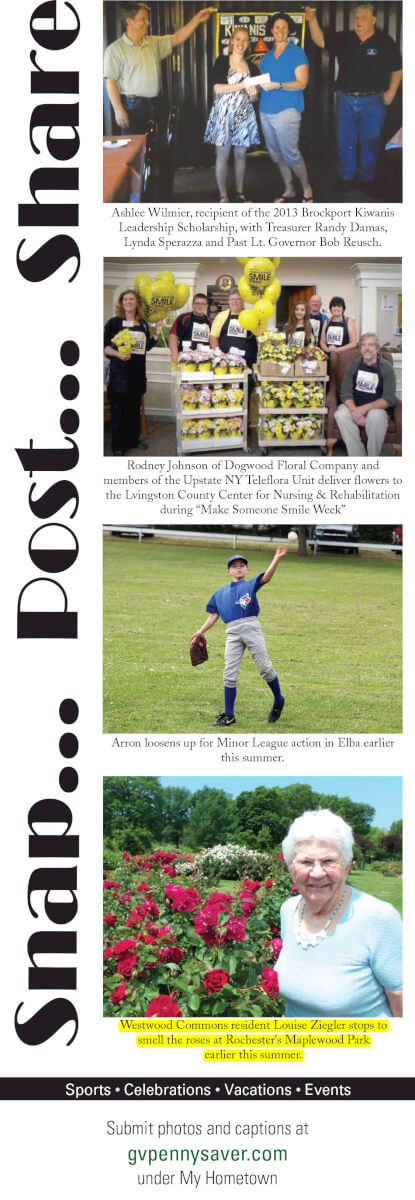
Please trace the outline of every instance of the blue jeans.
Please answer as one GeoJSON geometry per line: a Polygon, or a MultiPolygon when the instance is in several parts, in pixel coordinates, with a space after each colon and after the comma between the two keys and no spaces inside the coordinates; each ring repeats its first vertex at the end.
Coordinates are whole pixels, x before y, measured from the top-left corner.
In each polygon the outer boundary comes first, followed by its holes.
{"type": "Polygon", "coordinates": [[[304,194],[308,191],[309,185],[306,166],[299,149],[299,140],[301,120],[301,114],[295,108],[287,108],[275,114],[260,112],[261,125],[270,158],[278,165],[287,189],[292,188],[292,169],[300,179],[304,194]]]}
{"type": "Polygon", "coordinates": [[[121,95],[122,105],[128,113],[129,119],[129,127],[125,126],[121,132],[132,135],[143,134],[147,132],[148,125],[150,120],[156,121],[160,118],[161,102],[161,98],[157,97],[150,99],[121,95]]]}
{"type": "Polygon", "coordinates": [[[344,180],[352,180],[357,172],[362,182],[368,182],[374,179],[382,129],[385,119],[385,106],[382,93],[370,96],[356,97],[350,94],[338,93],[336,110],[337,118],[339,173],[344,180]]]}

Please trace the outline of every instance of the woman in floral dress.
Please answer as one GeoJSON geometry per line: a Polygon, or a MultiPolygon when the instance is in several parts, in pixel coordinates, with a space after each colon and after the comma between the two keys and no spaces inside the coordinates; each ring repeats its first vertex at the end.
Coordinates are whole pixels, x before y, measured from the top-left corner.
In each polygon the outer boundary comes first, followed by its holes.
{"type": "Polygon", "coordinates": [[[229,203],[229,196],[227,190],[227,169],[232,146],[234,150],[234,165],[237,195],[237,201],[244,202],[246,198],[243,192],[247,147],[260,144],[260,136],[252,100],[257,98],[258,92],[253,79],[260,73],[254,64],[247,62],[245,57],[250,43],[247,30],[238,26],[234,31],[229,43],[229,55],[220,55],[214,64],[213,75],[215,102],[210,112],[203,141],[216,145],[216,178],[220,194],[221,203],[229,203]],[[252,87],[247,87],[245,82],[252,76],[252,87]]]}

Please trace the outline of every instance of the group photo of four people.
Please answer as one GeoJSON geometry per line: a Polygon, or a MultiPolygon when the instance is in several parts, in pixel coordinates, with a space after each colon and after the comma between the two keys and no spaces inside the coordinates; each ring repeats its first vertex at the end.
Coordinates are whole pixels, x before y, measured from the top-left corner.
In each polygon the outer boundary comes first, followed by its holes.
{"type": "Polygon", "coordinates": [[[119,29],[120,35],[106,45],[104,60],[105,91],[104,124],[106,133],[143,136],[153,124],[158,131],[155,146],[159,199],[214,199],[211,156],[214,151],[214,172],[220,203],[260,199],[282,204],[297,199],[307,203],[360,193],[379,199],[399,199],[402,142],[400,99],[402,72],[400,46],[401,5],[397,3],[330,5],[329,23],[323,23],[323,4],[273,11],[266,3],[260,15],[243,0],[234,14],[227,2],[218,9],[182,3],[184,25],[167,32],[171,5],[105,3],[107,38],[119,29]],[[163,157],[172,159],[168,186],[173,194],[163,196],[163,157]],[[258,172],[246,169],[261,156],[262,196],[258,172]],[[152,31],[161,26],[167,30],[160,35],[152,31]]]}

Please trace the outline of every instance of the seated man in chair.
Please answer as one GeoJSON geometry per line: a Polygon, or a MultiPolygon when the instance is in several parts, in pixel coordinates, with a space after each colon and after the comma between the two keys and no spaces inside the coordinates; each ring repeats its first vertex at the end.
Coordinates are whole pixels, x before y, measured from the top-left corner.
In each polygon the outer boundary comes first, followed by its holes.
{"type": "Polygon", "coordinates": [[[378,456],[381,451],[396,398],[396,379],[393,367],[379,355],[379,341],[374,333],[364,333],[359,340],[360,358],[348,363],[345,370],[340,391],[340,404],[335,413],[335,419],[349,456],[378,456]],[[360,430],[363,426],[367,439],[367,450],[361,439],[360,430]]]}

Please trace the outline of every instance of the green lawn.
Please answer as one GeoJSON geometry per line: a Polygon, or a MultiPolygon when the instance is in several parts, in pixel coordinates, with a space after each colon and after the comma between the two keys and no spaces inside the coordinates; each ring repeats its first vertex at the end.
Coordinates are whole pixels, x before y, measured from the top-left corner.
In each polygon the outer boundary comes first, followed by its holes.
{"type": "MultiPolygon", "coordinates": [[[[402,879],[398,877],[386,877],[376,871],[367,868],[363,871],[354,871],[349,874],[348,881],[353,887],[361,891],[393,905],[402,916],[402,879]]],[[[235,895],[239,887],[239,882],[226,880],[220,880],[218,889],[235,895]]]]}
{"type": "Polygon", "coordinates": [[[392,904],[402,916],[402,879],[398,877],[386,877],[376,871],[371,871],[369,867],[362,871],[355,870],[349,874],[348,881],[352,886],[381,900],[392,904]]]}
{"type": "MultiPolygon", "coordinates": [[[[237,723],[230,733],[316,733],[321,732],[392,733],[401,731],[401,560],[395,556],[350,556],[322,554],[304,560],[292,551],[281,562],[272,581],[259,594],[262,624],[270,657],[278,673],[287,704],[277,727],[266,724],[273,696],[247,653],[242,664],[235,712],[237,723]]],[[[132,540],[104,537],[104,732],[123,733],[165,733],[206,732],[223,706],[222,678],[225,628],[221,621],[207,634],[209,661],[196,669],[191,666],[188,647],[192,633],[204,622],[206,603],[213,591],[230,580],[225,567],[230,550],[220,545],[165,543],[160,539],[132,540]]],[[[273,555],[269,547],[249,550],[249,578],[266,568],[273,555]]]]}

